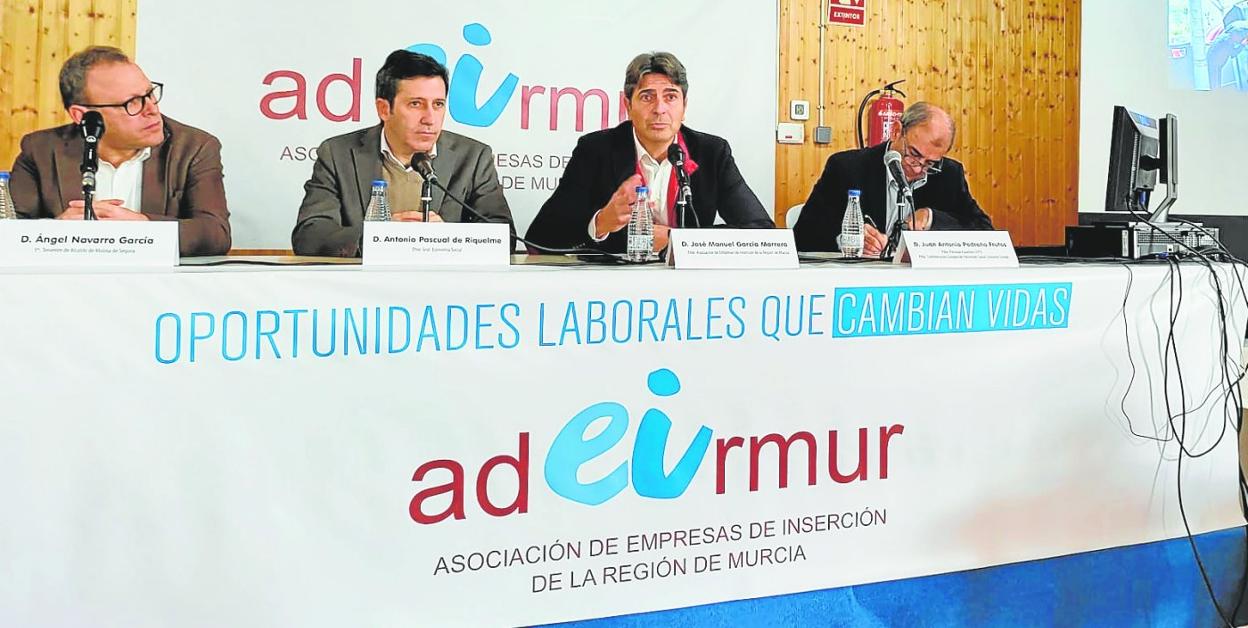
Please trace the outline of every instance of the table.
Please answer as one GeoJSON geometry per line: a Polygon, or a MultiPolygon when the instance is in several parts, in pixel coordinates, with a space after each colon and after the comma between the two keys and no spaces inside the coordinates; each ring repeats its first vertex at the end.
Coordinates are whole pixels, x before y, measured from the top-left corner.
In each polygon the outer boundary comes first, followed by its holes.
{"type": "Polygon", "coordinates": [[[902,580],[1185,537],[1177,504],[1178,455],[1165,414],[1163,390],[1187,394],[1185,444],[1209,454],[1181,460],[1183,507],[1193,534],[1243,527],[1237,497],[1236,438],[1225,422],[1218,343],[1239,347],[1246,319],[1242,291],[1227,267],[1144,265],[1028,265],[1011,270],[918,271],[881,265],[823,264],[792,271],[725,272],[529,264],[502,270],[379,270],[347,265],[184,267],[168,272],[0,272],[0,401],[0,474],[7,512],[0,528],[0,623],[7,625],[497,625],[568,621],[902,580]],[[1183,386],[1165,360],[1171,285],[1184,292],[1173,330],[1183,386]],[[1234,297],[1229,328],[1218,325],[1213,277],[1234,297]]]}

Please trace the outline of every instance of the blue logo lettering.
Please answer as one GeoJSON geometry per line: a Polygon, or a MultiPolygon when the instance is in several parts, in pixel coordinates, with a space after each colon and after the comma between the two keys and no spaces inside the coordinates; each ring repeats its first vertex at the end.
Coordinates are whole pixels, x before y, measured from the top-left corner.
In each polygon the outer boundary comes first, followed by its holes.
{"type": "MultiPolygon", "coordinates": [[[[479,92],[483,63],[473,55],[465,53],[457,61],[452,71],[449,88],[448,105],[451,116],[455,121],[469,126],[486,127],[493,125],[501,116],[519,84],[519,78],[510,72],[483,105],[478,105],[477,96],[479,92]]],[[[478,22],[463,26],[463,39],[473,46],[484,47],[491,43],[492,37],[487,28],[478,22]]],[[[425,43],[409,46],[406,50],[429,55],[444,65],[448,65],[446,52],[439,46],[425,43]]]]}
{"type": "Polygon", "coordinates": [[[614,497],[628,485],[627,463],[621,463],[607,477],[588,483],[581,483],[577,477],[578,470],[584,464],[609,450],[624,437],[628,424],[628,412],[622,405],[614,402],[600,402],[581,411],[560,431],[552,445],[546,460],[544,472],[547,483],[554,492],[570,500],[593,506],[598,505],[614,497]],[[583,435],[589,427],[600,419],[610,419],[604,431],[591,439],[584,439],[583,435]]]}
{"type": "MultiPolygon", "coordinates": [[[[610,500],[624,490],[629,481],[628,462],[621,462],[607,476],[585,484],[577,478],[580,467],[610,450],[625,436],[629,422],[627,409],[619,402],[605,401],[591,405],[575,415],[556,436],[545,461],[544,473],[547,484],[555,493],[567,499],[588,505],[595,506],[610,500]],[[608,420],[607,428],[587,440],[584,436],[593,424],[602,420],[608,420]]],[[[672,422],[664,412],[651,407],[644,415],[635,440],[632,455],[632,481],[637,495],[658,499],[674,499],[684,494],[697,472],[711,443],[712,429],[701,425],[694,439],[670,473],[665,473],[663,462],[672,422]]],[[[677,374],[667,369],[659,369],[650,373],[647,382],[648,391],[660,397],[669,397],[678,393],[681,387],[677,374]]]]}
{"type": "MultiPolygon", "coordinates": [[[[633,482],[636,492],[641,496],[659,499],[673,499],[683,494],[691,482],[703,459],[711,441],[712,430],[704,426],[700,428],[693,441],[670,474],[665,474],[663,468],[665,450],[672,422],[664,412],[651,407],[644,415],[634,447],[633,458],[633,482]]],[[[674,396],[680,389],[680,383],[675,373],[665,368],[652,372],[648,379],[648,387],[651,392],[660,397],[674,396]]]]}

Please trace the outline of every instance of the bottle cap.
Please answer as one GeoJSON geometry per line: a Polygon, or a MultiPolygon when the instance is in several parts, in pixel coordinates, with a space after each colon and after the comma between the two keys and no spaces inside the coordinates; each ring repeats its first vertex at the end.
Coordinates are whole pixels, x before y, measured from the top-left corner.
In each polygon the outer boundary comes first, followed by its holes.
{"type": "Polygon", "coordinates": [[[634,190],[639,194],[649,193],[648,192],[648,187],[646,186],[637,186],[634,190]]]}
{"type": "Polygon", "coordinates": [[[10,178],[10,172],[4,171],[0,171],[0,181],[8,181],[10,178]]]}
{"type": "Polygon", "coordinates": [[[849,189],[848,192],[848,196],[851,197],[858,197],[861,195],[861,191],[857,189],[849,189]]]}
{"type": "Polygon", "coordinates": [[[382,179],[377,179],[372,181],[371,185],[374,187],[387,187],[386,181],[382,179]]]}

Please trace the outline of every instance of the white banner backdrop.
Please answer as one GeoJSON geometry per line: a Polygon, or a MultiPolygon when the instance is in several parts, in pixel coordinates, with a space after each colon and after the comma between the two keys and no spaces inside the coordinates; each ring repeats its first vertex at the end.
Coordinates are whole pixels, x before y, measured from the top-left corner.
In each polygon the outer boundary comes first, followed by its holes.
{"type": "Polygon", "coordinates": [[[290,248],[289,237],[319,143],[329,137],[375,124],[374,77],[387,53],[408,47],[444,58],[452,75],[446,128],[489,143],[521,234],[556,185],[578,137],[627,118],[621,103],[624,67],[642,51],[665,50],[675,53],[689,69],[688,125],[729,139],[743,176],[767,208],[774,203],[774,125],[776,117],[777,9],[773,3],[697,1],[651,8],[626,3],[558,1],[397,4],[370,0],[344,5],[249,1],[141,0],[138,10],[137,59],[151,78],[166,84],[163,112],[221,138],[235,248],[290,248]]]}
{"type": "MultiPolygon", "coordinates": [[[[948,572],[1183,536],[1176,499],[1176,443],[1153,441],[1169,431],[1160,396],[1169,289],[1164,268],[1103,266],[960,272],[835,267],[769,272],[629,270],[383,271],[341,268],[151,273],[0,273],[0,401],[0,487],[6,503],[0,534],[0,624],[7,626],[461,626],[558,622],[948,572]]],[[[1188,399],[1187,447],[1211,455],[1183,461],[1183,502],[1194,533],[1238,526],[1236,442],[1222,420],[1214,364],[1218,331],[1206,270],[1188,268],[1175,337],[1188,399]]]]}
{"type": "MultiPolygon", "coordinates": [[[[517,625],[621,614],[969,569],[1182,536],[1175,490],[1175,443],[1151,440],[1167,435],[1160,368],[1169,291],[1164,268],[1103,266],[957,272],[835,268],[733,273],[655,269],[402,272],[337,268],[214,272],[0,275],[0,400],[0,486],[6,505],[0,532],[0,625],[184,626],[517,625]],[[1129,272],[1133,272],[1130,302],[1122,309],[1129,272]]],[[[1221,419],[1214,360],[1218,331],[1206,270],[1187,269],[1175,340],[1188,402],[1186,446],[1213,453],[1182,464],[1185,509],[1195,533],[1239,525],[1235,440],[1221,419]]],[[[1241,300],[1232,329],[1244,329],[1241,300]]]]}

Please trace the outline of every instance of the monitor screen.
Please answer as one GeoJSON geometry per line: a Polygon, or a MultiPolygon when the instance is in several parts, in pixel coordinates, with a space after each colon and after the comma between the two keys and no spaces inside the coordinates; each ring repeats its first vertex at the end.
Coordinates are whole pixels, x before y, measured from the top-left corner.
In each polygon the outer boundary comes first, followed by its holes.
{"type": "Polygon", "coordinates": [[[1122,106],[1115,106],[1113,116],[1105,210],[1110,211],[1126,211],[1147,212],[1150,194],[1156,187],[1158,180],[1158,171],[1162,161],[1160,135],[1160,126],[1158,120],[1129,110],[1122,106]]]}
{"type": "Polygon", "coordinates": [[[1248,91],[1248,0],[1167,0],[1168,50],[1170,82],[1173,87],[1201,91],[1229,90],[1248,91]]]}

